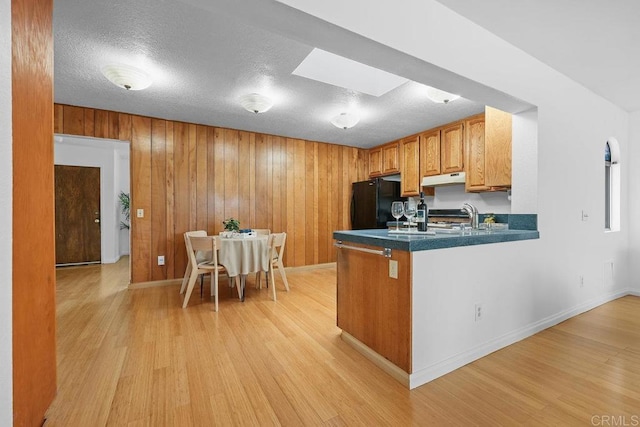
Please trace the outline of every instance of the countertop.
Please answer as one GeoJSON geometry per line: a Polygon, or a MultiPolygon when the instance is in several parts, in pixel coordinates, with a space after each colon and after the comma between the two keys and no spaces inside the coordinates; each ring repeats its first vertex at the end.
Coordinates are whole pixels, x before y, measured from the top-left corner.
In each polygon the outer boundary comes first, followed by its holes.
{"type": "Polygon", "coordinates": [[[370,229],[368,230],[357,230],[335,231],[333,235],[334,239],[340,241],[364,244],[386,248],[408,251],[418,251],[486,244],[535,239],[539,239],[539,232],[535,230],[494,230],[490,231],[482,230],[471,230],[458,233],[445,233],[433,235],[401,235],[389,233],[388,229],[370,229]]]}

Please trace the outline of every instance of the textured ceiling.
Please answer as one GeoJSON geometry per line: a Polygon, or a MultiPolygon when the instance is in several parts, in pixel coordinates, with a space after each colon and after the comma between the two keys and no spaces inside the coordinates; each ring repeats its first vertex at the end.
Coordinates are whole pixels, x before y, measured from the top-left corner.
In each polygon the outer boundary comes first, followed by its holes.
{"type": "MultiPolygon", "coordinates": [[[[315,46],[309,42],[313,26],[330,25],[271,1],[217,1],[119,0],[104,2],[80,0],[56,0],[54,8],[55,102],[125,112],[149,116],[355,146],[369,147],[480,112],[484,105],[463,98],[446,105],[433,103],[426,98],[423,86],[411,81],[379,97],[363,94],[290,74],[315,46]],[[125,91],[108,82],[100,72],[101,67],[114,61],[145,68],[155,80],[149,89],[141,91],[125,91]],[[259,92],[274,98],[275,106],[264,114],[249,113],[240,106],[238,97],[251,92],[259,92]],[[331,117],[348,109],[359,111],[360,123],[349,131],[336,128],[328,122],[331,117]]],[[[345,35],[331,28],[324,28],[324,35],[352,38],[360,57],[354,59],[382,68],[372,59],[391,58],[400,54],[349,34],[345,35]]],[[[411,79],[424,64],[411,64],[411,58],[402,58],[406,77],[411,79]]]]}
{"type": "Polygon", "coordinates": [[[483,1],[461,0],[438,0],[439,2],[476,23],[629,112],[640,110],[640,2],[636,0],[562,0],[487,0],[483,1]]]}
{"type": "MultiPolygon", "coordinates": [[[[54,4],[55,102],[134,113],[150,116],[356,146],[369,147],[479,112],[485,103],[513,112],[529,108],[523,102],[371,41],[271,0],[118,0],[107,2],[75,0],[57,0],[54,4]],[[295,76],[290,74],[315,46],[413,80],[379,98],[295,76]],[[100,73],[100,68],[110,62],[120,62],[143,67],[153,75],[154,83],[147,91],[127,92],[109,83],[100,73]],[[276,105],[267,113],[256,115],[243,110],[238,101],[239,96],[259,91],[272,97],[276,105]],[[460,99],[448,105],[434,104],[426,98],[418,81],[483,102],[460,99]],[[347,109],[358,110],[361,120],[357,127],[347,130],[337,129],[328,122],[331,117],[347,109]]],[[[604,1],[498,0],[438,0],[444,5],[465,16],[628,111],[640,110],[640,43],[640,27],[634,24],[640,13],[640,3],[635,0],[604,1]]]]}

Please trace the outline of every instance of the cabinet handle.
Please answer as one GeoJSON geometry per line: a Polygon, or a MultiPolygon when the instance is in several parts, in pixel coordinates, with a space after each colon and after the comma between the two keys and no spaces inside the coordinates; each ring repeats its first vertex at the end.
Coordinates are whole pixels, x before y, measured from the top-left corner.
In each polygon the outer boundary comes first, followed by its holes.
{"type": "Polygon", "coordinates": [[[354,250],[362,252],[370,253],[383,256],[387,258],[391,258],[391,248],[384,248],[381,250],[377,250],[359,247],[352,246],[343,244],[341,240],[334,243],[334,246],[341,249],[345,249],[354,250]]]}

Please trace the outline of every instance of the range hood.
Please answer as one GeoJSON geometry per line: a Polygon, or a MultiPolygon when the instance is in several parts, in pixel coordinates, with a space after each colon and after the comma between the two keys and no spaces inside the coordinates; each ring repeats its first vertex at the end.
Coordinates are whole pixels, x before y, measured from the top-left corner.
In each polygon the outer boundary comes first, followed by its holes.
{"type": "Polygon", "coordinates": [[[424,187],[440,186],[458,184],[464,184],[466,176],[464,172],[456,172],[454,173],[423,177],[421,185],[424,187]]]}

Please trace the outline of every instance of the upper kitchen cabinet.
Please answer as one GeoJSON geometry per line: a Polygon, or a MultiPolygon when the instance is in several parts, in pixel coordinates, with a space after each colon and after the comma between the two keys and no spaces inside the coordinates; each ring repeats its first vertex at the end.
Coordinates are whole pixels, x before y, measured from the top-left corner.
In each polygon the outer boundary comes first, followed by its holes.
{"type": "Polygon", "coordinates": [[[491,107],[485,107],[485,148],[486,184],[490,187],[511,187],[512,155],[512,118],[511,114],[505,112],[491,107]]]}
{"type": "Polygon", "coordinates": [[[421,190],[420,159],[420,137],[417,135],[405,138],[400,141],[400,156],[401,192],[403,197],[418,196],[421,190]]]}
{"type": "Polygon", "coordinates": [[[474,116],[466,119],[465,138],[466,166],[466,182],[465,189],[469,192],[475,192],[503,190],[511,187],[511,157],[512,135],[512,119],[510,114],[487,106],[484,115],[474,116]]]}
{"type": "Polygon", "coordinates": [[[399,164],[399,141],[396,141],[382,146],[382,171],[383,175],[399,173],[400,169],[399,164]]]}
{"type": "Polygon", "coordinates": [[[440,157],[441,144],[440,129],[428,131],[420,135],[420,177],[425,176],[439,175],[441,170],[440,157]]]}
{"type": "Polygon", "coordinates": [[[368,152],[369,158],[369,176],[373,177],[382,175],[382,147],[371,148],[368,152]]]}
{"type": "Polygon", "coordinates": [[[463,171],[464,167],[464,138],[463,131],[464,129],[463,122],[457,122],[441,129],[441,157],[440,161],[441,165],[441,173],[444,174],[463,171]]]}
{"type": "Polygon", "coordinates": [[[485,185],[485,146],[484,142],[485,138],[485,117],[483,114],[471,117],[465,120],[465,151],[467,159],[466,162],[466,175],[465,190],[468,192],[487,191],[489,189],[485,185]]]}
{"type": "Polygon", "coordinates": [[[397,174],[400,170],[399,140],[376,147],[369,149],[369,173],[370,177],[397,174]]]}

